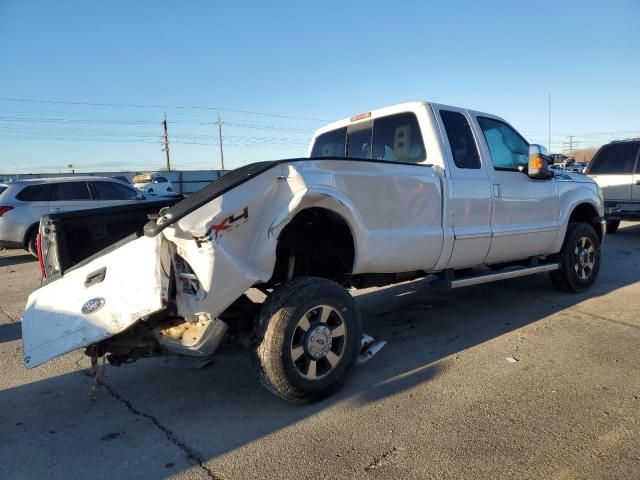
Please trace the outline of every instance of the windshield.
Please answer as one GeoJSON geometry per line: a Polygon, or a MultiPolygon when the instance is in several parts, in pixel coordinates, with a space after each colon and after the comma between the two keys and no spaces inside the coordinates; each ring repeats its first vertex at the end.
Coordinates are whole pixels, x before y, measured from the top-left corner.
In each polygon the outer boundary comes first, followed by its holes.
{"type": "Polygon", "coordinates": [[[633,171],[640,142],[621,142],[619,143],[614,143],[603,146],[596,154],[590,165],[589,174],[631,174],[633,171]]]}

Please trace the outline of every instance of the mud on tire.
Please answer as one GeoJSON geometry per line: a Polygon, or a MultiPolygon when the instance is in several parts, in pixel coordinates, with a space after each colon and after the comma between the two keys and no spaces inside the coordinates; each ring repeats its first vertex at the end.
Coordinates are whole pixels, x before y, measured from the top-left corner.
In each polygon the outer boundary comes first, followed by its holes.
{"type": "Polygon", "coordinates": [[[315,277],[300,277],[287,282],[275,289],[265,302],[257,319],[252,348],[253,363],[262,384],[269,390],[280,397],[294,403],[302,404],[317,401],[327,397],[342,386],[355,363],[360,349],[361,335],[361,319],[354,300],[346,290],[335,282],[315,277]]]}

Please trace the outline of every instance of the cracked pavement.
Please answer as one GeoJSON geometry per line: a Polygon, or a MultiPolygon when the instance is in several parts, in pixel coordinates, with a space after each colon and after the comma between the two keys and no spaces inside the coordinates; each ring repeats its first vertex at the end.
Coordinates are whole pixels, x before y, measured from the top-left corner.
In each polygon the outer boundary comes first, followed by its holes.
{"type": "Polygon", "coordinates": [[[554,291],[544,275],[440,293],[429,290],[423,281],[357,292],[358,302],[365,312],[365,331],[390,343],[369,363],[357,369],[345,388],[332,398],[318,404],[301,407],[288,405],[262,389],[252,373],[247,352],[235,344],[225,345],[211,365],[199,369],[195,359],[180,357],[151,358],[117,368],[107,366],[105,381],[93,400],[89,361],[79,350],[30,371],[23,368],[19,319],[28,293],[39,285],[37,263],[21,252],[0,252],[0,479],[130,478],[241,479],[252,478],[478,478],[627,479],[640,477],[640,228],[638,224],[624,223],[618,234],[607,236],[600,279],[587,294],[571,295],[554,291]]]}

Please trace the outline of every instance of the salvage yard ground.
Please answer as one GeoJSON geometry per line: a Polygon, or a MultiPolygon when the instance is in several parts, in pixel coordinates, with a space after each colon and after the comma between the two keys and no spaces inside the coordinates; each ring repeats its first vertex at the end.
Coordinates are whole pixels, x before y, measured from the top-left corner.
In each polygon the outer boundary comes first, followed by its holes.
{"type": "Polygon", "coordinates": [[[20,318],[28,293],[39,285],[37,263],[21,252],[0,251],[0,479],[129,478],[146,480],[165,477],[238,479],[265,478],[465,478],[640,479],[640,224],[623,223],[618,234],[607,236],[600,279],[589,293],[577,295],[558,293],[543,275],[442,293],[430,291],[421,280],[393,287],[357,292],[358,301],[365,312],[365,331],[390,343],[370,363],[358,368],[341,393],[316,405],[296,407],[279,400],[261,388],[251,370],[248,353],[233,344],[226,345],[211,365],[201,368],[192,358],[170,357],[146,360],[118,368],[107,368],[105,385],[92,400],[88,360],[79,350],[31,371],[23,369],[20,318]]]}

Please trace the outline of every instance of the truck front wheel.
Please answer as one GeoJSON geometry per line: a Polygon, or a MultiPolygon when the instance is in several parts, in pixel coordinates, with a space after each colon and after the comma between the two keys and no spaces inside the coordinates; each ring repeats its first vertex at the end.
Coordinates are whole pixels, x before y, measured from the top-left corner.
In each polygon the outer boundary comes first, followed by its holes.
{"type": "Polygon", "coordinates": [[[282,398],[295,403],[306,403],[320,400],[330,395],[343,384],[355,363],[360,349],[361,335],[360,317],[354,300],[346,290],[336,283],[325,279],[310,277],[300,277],[287,282],[275,289],[265,302],[257,320],[252,350],[260,381],[266,388],[282,398]]]}
{"type": "Polygon", "coordinates": [[[550,273],[551,282],[559,289],[578,293],[587,290],[595,281],[599,272],[601,255],[599,238],[591,225],[584,223],[569,223],[562,249],[558,255],[559,269],[550,273]]]}

